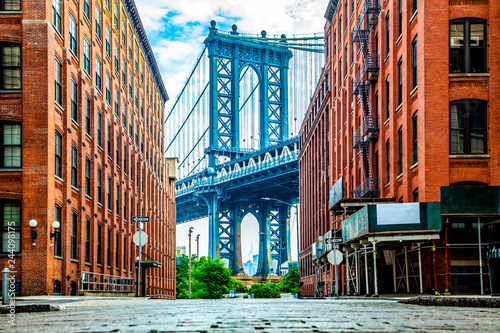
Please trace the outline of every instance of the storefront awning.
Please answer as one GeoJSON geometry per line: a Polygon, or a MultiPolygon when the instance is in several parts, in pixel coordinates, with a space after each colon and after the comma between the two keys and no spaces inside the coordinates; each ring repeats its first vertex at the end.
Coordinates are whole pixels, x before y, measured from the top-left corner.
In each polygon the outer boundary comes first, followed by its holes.
{"type": "Polygon", "coordinates": [[[441,187],[441,211],[443,215],[500,215],[500,186],[451,186],[447,187],[441,187]]]}

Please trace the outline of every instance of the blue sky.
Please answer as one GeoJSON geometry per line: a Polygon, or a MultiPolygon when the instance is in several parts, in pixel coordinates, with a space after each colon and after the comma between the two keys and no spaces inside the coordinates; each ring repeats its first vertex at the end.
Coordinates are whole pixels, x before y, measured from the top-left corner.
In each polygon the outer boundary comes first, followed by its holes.
{"type": "MultiPolygon", "coordinates": [[[[263,30],[267,31],[268,35],[283,34],[287,35],[322,32],[325,24],[324,14],[329,0],[135,0],[143,24],[156,57],[157,62],[170,98],[166,105],[166,112],[170,111],[171,106],[181,89],[203,47],[203,41],[208,35],[209,21],[216,20],[219,30],[230,31],[233,24],[237,24],[239,32],[258,34],[263,30]]],[[[193,251],[196,251],[195,237],[200,234],[200,249],[201,255],[206,255],[208,250],[208,224],[206,220],[196,222],[186,223],[177,227],[177,246],[188,245],[187,235],[189,226],[195,227],[192,243],[193,251]]],[[[258,226],[253,217],[249,217],[244,220],[242,227],[242,235],[248,235],[243,239],[242,250],[243,259],[245,260],[252,242],[257,252],[258,246],[258,226]]],[[[297,252],[292,245],[292,254],[297,252]]],[[[291,222],[295,224],[291,230],[296,229],[296,222],[291,222]]],[[[292,234],[292,240],[297,237],[292,234]]]]}

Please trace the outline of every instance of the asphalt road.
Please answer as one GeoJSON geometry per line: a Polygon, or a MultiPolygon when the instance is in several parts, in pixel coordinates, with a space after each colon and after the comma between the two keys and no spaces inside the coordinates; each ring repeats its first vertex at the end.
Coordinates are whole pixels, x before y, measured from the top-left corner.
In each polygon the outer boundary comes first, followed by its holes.
{"type": "Polygon", "coordinates": [[[400,304],[394,300],[365,298],[298,300],[292,298],[280,299],[168,300],[138,298],[108,299],[88,299],[81,297],[45,299],[44,303],[58,304],[66,308],[62,311],[37,313],[16,313],[15,327],[9,324],[6,315],[1,318],[0,327],[5,332],[192,332],[348,332],[354,331],[368,332],[500,332],[500,309],[443,307],[431,307],[400,304]]]}

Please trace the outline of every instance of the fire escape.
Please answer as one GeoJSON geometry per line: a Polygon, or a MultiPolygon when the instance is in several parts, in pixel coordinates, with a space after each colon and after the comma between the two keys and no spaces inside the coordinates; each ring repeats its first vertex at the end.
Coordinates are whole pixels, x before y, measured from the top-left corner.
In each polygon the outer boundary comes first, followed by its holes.
{"type": "Polygon", "coordinates": [[[353,82],[353,94],[357,95],[361,105],[363,113],[363,117],[360,126],[356,131],[353,138],[353,148],[359,150],[359,154],[361,161],[363,180],[360,184],[351,194],[351,198],[374,198],[380,196],[380,182],[378,177],[374,177],[370,159],[370,142],[377,140],[379,131],[379,116],[372,113],[370,105],[369,87],[371,83],[377,80],[379,72],[379,54],[372,54],[370,46],[370,32],[376,26],[380,9],[379,0],[364,0],[364,5],[355,23],[352,35],[353,42],[358,44],[363,57],[363,63],[359,66],[358,71],[353,82]]]}

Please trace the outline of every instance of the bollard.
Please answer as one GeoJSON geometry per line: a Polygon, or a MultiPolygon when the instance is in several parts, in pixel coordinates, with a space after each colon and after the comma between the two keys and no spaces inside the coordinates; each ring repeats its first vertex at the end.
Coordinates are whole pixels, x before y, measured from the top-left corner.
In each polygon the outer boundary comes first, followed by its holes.
{"type": "Polygon", "coordinates": [[[4,269],[2,272],[2,305],[6,305],[9,304],[9,287],[10,271],[8,268],[4,268],[4,269]]]}

